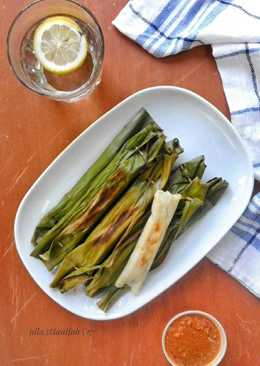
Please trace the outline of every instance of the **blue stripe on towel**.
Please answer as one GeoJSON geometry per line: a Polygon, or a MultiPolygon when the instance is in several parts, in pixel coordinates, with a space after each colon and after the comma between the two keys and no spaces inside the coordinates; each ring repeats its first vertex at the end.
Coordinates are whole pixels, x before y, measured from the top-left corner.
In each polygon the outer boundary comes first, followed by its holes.
{"type": "MultiPolygon", "coordinates": [[[[180,37],[175,43],[174,47],[168,42],[162,43],[160,47],[153,52],[156,56],[164,56],[167,52],[168,47],[172,50],[171,53],[177,53],[182,50],[186,50],[191,48],[195,42],[202,43],[202,41],[197,38],[198,33],[214,19],[224,7],[217,4],[211,8],[213,9],[208,13],[210,14],[205,15],[210,6],[214,5],[214,2],[205,2],[204,0],[204,4],[200,4],[200,8],[197,9],[196,14],[203,9],[203,11],[198,21],[189,32],[189,41],[191,38],[194,42],[187,41],[186,37],[180,37]]],[[[175,28],[171,34],[171,36],[177,35],[177,30],[179,35],[181,31],[185,31],[185,28],[175,28]]],[[[193,19],[189,19],[189,23],[190,21],[193,19]]]]}
{"type": "Polygon", "coordinates": [[[233,6],[234,7],[240,10],[249,16],[254,18],[260,20],[260,16],[254,14],[248,11],[240,5],[230,2],[223,0],[215,0],[218,1],[220,3],[227,5],[233,6]]]}
{"type": "Polygon", "coordinates": [[[183,49],[189,49],[195,41],[203,45],[203,42],[197,38],[198,33],[214,19],[214,18],[226,7],[216,1],[212,1],[198,0],[189,7],[189,1],[185,0],[179,10],[162,31],[161,26],[165,23],[176,6],[176,0],[170,0],[167,4],[153,21],[146,19],[143,14],[134,8],[131,2],[129,2],[129,9],[144,22],[147,26],[144,32],[137,37],[136,40],[140,45],[145,47],[148,51],[152,49],[161,36],[164,40],[159,47],[154,49],[152,52],[155,56],[160,57],[164,56],[167,52],[168,48],[174,49],[172,53],[176,53],[183,49]],[[181,35],[200,11],[202,11],[200,18],[187,37],[181,35]],[[182,15],[185,9],[186,12],[182,19],[173,30],[171,34],[167,35],[167,32],[177,18],[177,17],[182,15]],[[205,15],[211,5],[213,9],[206,15],[205,15]],[[151,42],[145,45],[146,41],[151,39],[151,42]],[[175,45],[173,46],[173,41],[175,41],[175,45]]]}
{"type": "Polygon", "coordinates": [[[249,64],[252,80],[255,94],[257,98],[259,106],[260,108],[260,96],[259,94],[255,70],[252,61],[249,51],[248,44],[246,44],[246,56],[249,64]]]}
{"type": "MultiPolygon", "coordinates": [[[[142,34],[140,34],[136,40],[139,44],[143,45],[148,38],[152,37],[155,31],[159,31],[161,25],[167,20],[171,13],[177,5],[178,1],[179,0],[170,0],[167,4],[162,10],[160,14],[151,22],[143,18],[143,16],[136,10],[134,8],[130,1],[129,5],[130,9],[137,15],[142,18],[148,26],[142,34]]],[[[165,32],[160,30],[160,35],[166,38],[167,38],[165,32]]]]}
{"type": "Polygon", "coordinates": [[[246,231],[239,229],[236,225],[232,227],[231,231],[245,242],[245,244],[234,259],[232,266],[228,269],[228,272],[232,272],[236,264],[248,248],[250,246],[254,247],[256,250],[260,252],[260,237],[259,239],[260,232],[260,228],[256,229],[255,228],[254,234],[251,234],[246,231]]]}
{"type": "MultiPolygon", "coordinates": [[[[198,0],[193,4],[183,18],[173,30],[173,31],[171,34],[171,36],[177,35],[181,34],[181,33],[189,24],[202,8],[206,6],[206,7],[209,6],[205,4],[208,3],[204,0],[198,0]]],[[[167,26],[167,30],[171,26],[173,22],[167,26]]],[[[189,37],[189,38],[194,40],[194,37],[189,37]]],[[[168,47],[171,45],[167,45],[168,47]]]]}
{"type": "MultiPolygon", "coordinates": [[[[136,10],[133,7],[131,3],[129,5],[129,9],[136,15],[145,23],[152,26],[160,35],[166,39],[171,40],[181,39],[185,39],[185,41],[190,42],[194,42],[194,40],[187,37],[184,38],[179,36],[175,37],[172,37],[168,36],[162,32],[152,23],[151,23],[145,18],[136,10]]],[[[136,40],[142,47],[143,45],[144,41],[140,42],[136,40]]],[[[202,45],[204,43],[200,41],[199,41],[202,45]]],[[[138,36],[137,40],[139,38],[138,36]]],[[[147,38],[146,36],[145,39],[147,38]]],[[[143,35],[144,37],[144,34],[143,35]]]]}
{"type": "Polygon", "coordinates": [[[257,251],[260,251],[260,240],[259,236],[260,232],[260,229],[254,231],[256,232],[253,235],[246,231],[239,229],[236,225],[232,227],[231,231],[235,234],[241,239],[245,241],[246,246],[252,245],[257,251]]]}
{"type": "MultiPolygon", "coordinates": [[[[196,39],[200,31],[203,29],[215,19],[225,8],[226,7],[221,4],[216,4],[216,6],[214,6],[209,14],[205,17],[202,16],[201,18],[201,22],[198,22],[196,29],[192,32],[194,33],[190,35],[190,37],[196,39]]],[[[190,48],[190,46],[185,40],[183,43],[183,50],[186,50],[190,48]]],[[[212,3],[209,4],[212,5],[212,3]]]]}
{"type": "Polygon", "coordinates": [[[250,230],[254,232],[256,231],[256,228],[253,221],[251,219],[250,221],[252,222],[247,222],[243,221],[243,216],[238,220],[237,225],[238,223],[240,227],[240,231],[241,230],[249,231],[250,230]],[[242,229],[241,227],[242,225],[242,229]]]}
{"type": "Polygon", "coordinates": [[[240,227],[239,229],[236,225],[231,228],[231,230],[232,232],[238,236],[238,237],[246,242],[250,241],[252,237],[252,234],[245,230],[242,230],[240,227]]]}
{"type": "MultiPolygon", "coordinates": [[[[167,32],[174,22],[178,16],[183,17],[183,18],[182,22],[181,20],[171,33],[170,36],[171,38],[175,38],[175,44],[179,41],[183,41],[185,40],[190,44],[194,42],[194,39],[189,37],[184,39],[184,38],[179,35],[179,30],[183,28],[183,23],[185,20],[187,24],[187,26],[190,21],[189,12],[192,11],[193,7],[195,8],[197,5],[196,13],[194,10],[194,16],[193,14],[194,17],[201,8],[202,3],[198,4],[197,3],[193,5],[191,9],[187,11],[185,8],[188,8],[189,2],[178,12],[174,18],[172,18],[165,28],[165,32],[167,32]],[[183,10],[187,13],[183,16],[183,10]]],[[[172,46],[172,43],[166,41],[161,44],[159,48],[155,49],[153,53],[160,56],[160,55],[164,55],[165,50],[172,46]]],[[[148,50],[151,50],[154,45],[159,39],[160,38],[154,38],[149,46],[148,50]]],[[[203,41],[199,43],[203,44],[203,41]]]]}
{"type": "Polygon", "coordinates": [[[231,231],[235,234],[241,239],[245,241],[245,245],[248,247],[249,244],[253,246],[257,251],[260,251],[260,240],[259,236],[260,234],[260,230],[256,230],[255,234],[253,235],[246,231],[240,229],[235,225],[236,226],[232,227],[231,231]]]}
{"type": "Polygon", "coordinates": [[[240,109],[242,110],[232,111],[229,113],[232,115],[237,115],[250,112],[258,112],[260,111],[260,107],[247,107],[249,108],[240,109]]]}
{"type": "Polygon", "coordinates": [[[257,216],[255,212],[253,212],[248,209],[244,212],[243,216],[244,216],[248,219],[256,222],[260,224],[260,215],[257,216]]]}
{"type": "MultiPolygon", "coordinates": [[[[203,1],[205,2],[203,3],[199,3],[200,7],[197,7],[196,12],[191,16],[193,17],[198,14],[200,10],[204,9],[198,21],[194,26],[193,24],[193,28],[197,29],[192,33],[191,34],[192,30],[191,28],[189,38],[193,39],[193,43],[196,42],[202,42],[196,38],[197,34],[196,30],[201,28],[200,27],[200,22],[202,22],[205,13],[208,9],[209,7],[212,3],[203,1]]],[[[186,41],[184,36],[183,39],[177,40],[176,44],[175,45],[175,53],[179,52],[183,47],[185,44],[186,46],[185,50],[186,49],[191,47],[192,45],[191,43],[186,41]]],[[[158,53],[165,54],[167,48],[171,46],[165,43],[164,43],[158,53]]],[[[176,32],[182,32],[188,25],[188,21],[187,24],[184,28],[177,28],[173,30],[172,34],[176,34],[176,32]]],[[[193,20],[188,14],[189,22],[189,23],[193,20]]],[[[192,9],[191,7],[191,11],[193,11],[192,9]]]]}
{"type": "Polygon", "coordinates": [[[258,251],[260,252],[260,241],[259,234],[260,236],[260,231],[258,231],[256,235],[258,235],[253,239],[252,244],[252,246],[258,251]]]}
{"type": "Polygon", "coordinates": [[[259,227],[260,221],[260,202],[259,204],[260,193],[253,198],[248,207],[245,211],[243,215],[238,221],[232,228],[231,231],[241,239],[245,241],[245,245],[248,246],[249,244],[259,251],[260,251],[260,225],[259,227]],[[242,221],[244,216],[249,222],[242,221]]]}
{"type": "MultiPolygon", "coordinates": [[[[255,200],[252,200],[249,205],[248,208],[251,211],[255,213],[255,215],[258,215],[259,217],[260,213],[260,208],[259,204],[256,203],[255,200]],[[251,207],[252,205],[254,208],[253,210],[251,207]]],[[[258,195],[260,196],[260,192],[258,195]]]]}
{"type": "MultiPolygon", "coordinates": [[[[157,56],[165,56],[170,48],[172,50],[171,54],[174,53],[178,53],[179,49],[180,49],[182,44],[185,43],[190,44],[190,48],[194,42],[198,42],[199,44],[203,44],[203,41],[198,40],[194,37],[184,37],[181,34],[193,19],[193,17],[197,15],[205,6],[206,2],[199,1],[192,6],[186,14],[181,22],[174,28],[170,34],[170,38],[171,37],[175,38],[175,43],[166,41],[161,43],[158,47],[153,50],[152,53],[157,56]],[[192,42],[189,41],[192,40],[192,42]]],[[[172,23],[167,26],[167,29],[171,27],[172,23]]],[[[151,50],[153,48],[148,48],[151,50]]]]}
{"type": "MultiPolygon", "coordinates": [[[[246,52],[246,50],[239,50],[241,51],[236,51],[226,54],[218,56],[215,56],[215,60],[216,58],[217,60],[226,58],[235,56],[243,54],[247,53],[246,52]]],[[[257,53],[255,52],[260,52],[260,47],[258,48],[251,48],[248,50],[250,54],[257,53]]]]}
{"type": "MultiPolygon", "coordinates": [[[[187,9],[189,4],[189,1],[184,1],[182,6],[179,9],[172,19],[170,20],[166,26],[167,27],[163,27],[163,33],[166,35],[167,32],[172,25],[178,18],[183,16],[183,12],[187,10],[184,9],[187,9]]],[[[157,36],[152,37],[151,41],[148,46],[149,51],[151,49],[157,41],[159,41],[160,37],[159,36],[160,34],[157,30],[157,36]]],[[[166,36],[165,39],[168,40],[173,40],[174,38],[175,37],[166,36]]],[[[169,16],[166,17],[163,22],[164,24],[167,20],[169,16]]],[[[146,36],[146,31],[144,33],[146,36]]],[[[158,30],[162,31],[161,29],[158,30]]],[[[174,7],[173,8],[174,10],[174,7]]],[[[154,23],[153,24],[154,26],[154,23]]],[[[176,41],[176,38],[175,39],[176,41]]],[[[193,40],[192,41],[193,43],[193,40]]]]}

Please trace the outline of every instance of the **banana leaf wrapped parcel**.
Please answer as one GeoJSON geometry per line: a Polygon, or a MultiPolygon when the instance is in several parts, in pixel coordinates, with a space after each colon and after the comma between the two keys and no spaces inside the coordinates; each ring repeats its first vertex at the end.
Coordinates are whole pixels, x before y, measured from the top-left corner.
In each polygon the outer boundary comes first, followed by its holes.
{"type": "MultiPolygon", "coordinates": [[[[218,177],[203,181],[203,176],[206,169],[205,156],[201,155],[193,159],[180,164],[175,162],[184,151],[177,138],[167,142],[167,138],[162,130],[145,109],[141,108],[119,132],[88,170],[48,213],[43,216],[34,231],[32,238],[33,249],[31,255],[45,265],[49,271],[53,271],[54,276],[50,286],[64,293],[80,286],[89,297],[98,296],[97,306],[106,312],[123,294],[130,290],[137,295],[150,272],[162,265],[175,242],[188,228],[202,218],[220,200],[229,184],[222,178],[218,177]]],[[[173,248],[172,255],[176,255],[173,248]]]]}
{"type": "Polygon", "coordinates": [[[165,143],[165,137],[158,126],[153,122],[147,124],[144,128],[128,140],[122,147],[118,153],[114,158],[96,177],[90,184],[84,193],[60,220],[40,238],[32,253],[33,257],[41,255],[41,259],[46,263],[50,270],[60,261],[67,252],[75,247],[94,226],[110,207],[117,198],[137,175],[141,169],[153,162],[160,154],[162,148],[165,143]]]}
{"type": "Polygon", "coordinates": [[[111,161],[125,142],[142,129],[143,127],[149,123],[154,122],[148,112],[142,107],[119,132],[90,168],[86,172],[73,187],[59,202],[59,203],[46,214],[42,218],[36,227],[32,239],[32,244],[37,245],[40,238],[56,224],[70,209],[80,198],[91,182],[111,161]]]}
{"type": "Polygon", "coordinates": [[[182,151],[179,145],[178,139],[164,146],[164,154],[152,166],[147,168],[134,182],[122,197],[94,229],[87,238],[85,242],[66,255],[59,267],[52,284],[53,287],[62,286],[62,283],[68,279],[80,275],[82,276],[82,272],[88,273],[93,272],[92,267],[100,264],[113,249],[119,240],[123,241],[128,234],[145,213],[152,201],[155,193],[157,189],[163,189],[167,183],[174,163],[182,151]]]}
{"type": "MultiPolygon", "coordinates": [[[[138,222],[124,242],[121,241],[121,245],[116,247],[112,253],[100,267],[97,271],[93,278],[86,286],[86,291],[89,296],[94,296],[107,287],[107,288],[113,284],[126,264],[128,259],[134,248],[145,224],[150,214],[149,209],[145,216],[138,222]]],[[[168,189],[172,193],[179,193],[189,186],[196,177],[201,178],[206,168],[204,155],[180,165],[171,175],[165,189],[168,189]]],[[[167,252],[165,248],[163,252],[167,252]]],[[[163,251],[161,247],[160,252],[163,251]]],[[[177,213],[179,211],[177,207],[177,213]]],[[[158,254],[156,258],[160,255],[158,254]]]]}
{"type": "MultiPolygon", "coordinates": [[[[184,163],[184,166],[179,167],[173,174],[167,187],[170,192],[182,191],[182,198],[178,206],[174,216],[167,230],[167,231],[152,265],[151,270],[155,269],[162,264],[168,253],[170,248],[174,242],[188,226],[195,222],[199,218],[203,216],[218,200],[224,192],[228,185],[226,181],[221,178],[214,178],[206,183],[201,182],[200,177],[195,177],[190,170],[190,178],[186,181],[186,186],[182,185],[182,189],[176,189],[181,185],[172,183],[175,182],[180,183],[180,168],[187,167],[184,163]],[[174,175],[179,178],[175,180],[173,179],[174,175]]],[[[127,287],[123,288],[119,288],[115,286],[118,275],[112,276],[113,271],[113,267],[109,268],[111,278],[113,277],[114,282],[110,281],[107,286],[107,290],[103,297],[99,300],[98,305],[102,310],[107,311],[121,295],[127,291],[127,287]]],[[[87,293],[90,295],[97,294],[100,290],[98,285],[104,281],[100,269],[87,287],[87,293]]],[[[205,158],[200,157],[188,162],[188,167],[191,162],[195,164],[201,164],[201,159],[205,158]]],[[[137,239],[132,242],[131,253],[136,244],[137,239]]],[[[198,173],[201,178],[202,173],[198,170],[198,173]]],[[[113,266],[116,267],[116,261],[114,260],[113,266]]],[[[121,264],[121,272],[123,270],[124,266],[121,264]]],[[[125,263],[126,264],[128,259],[126,258],[125,263]]]]}

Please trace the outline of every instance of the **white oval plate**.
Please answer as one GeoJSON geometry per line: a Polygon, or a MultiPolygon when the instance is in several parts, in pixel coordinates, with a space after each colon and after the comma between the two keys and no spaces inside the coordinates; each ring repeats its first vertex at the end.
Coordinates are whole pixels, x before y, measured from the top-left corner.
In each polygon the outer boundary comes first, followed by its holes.
{"type": "Polygon", "coordinates": [[[123,317],[135,311],[156,297],[172,285],[200,261],[217,243],[232,226],[245,209],[252,193],[253,185],[253,170],[247,153],[239,136],[231,124],[215,107],[199,96],[187,90],[170,86],[161,86],[140,91],[124,100],[110,111],[100,118],[64,150],[36,181],[24,197],[18,209],[14,225],[16,246],[21,259],[31,276],[44,292],[60,305],[73,313],[88,319],[107,320],[123,317]],[[201,154],[205,154],[207,166],[205,179],[220,175],[229,182],[229,188],[215,207],[176,241],[163,265],[150,274],[141,292],[137,297],[128,292],[105,315],[96,305],[96,299],[89,299],[81,288],[66,294],[61,294],[56,290],[49,287],[53,274],[49,273],[41,262],[29,255],[32,249],[31,238],[35,227],[43,214],[56,204],[66,191],[70,189],[79,178],[94,161],[115,135],[134,114],[141,107],[145,107],[163,129],[169,138],[178,137],[185,150],[180,161],[187,160],[201,154]]]}

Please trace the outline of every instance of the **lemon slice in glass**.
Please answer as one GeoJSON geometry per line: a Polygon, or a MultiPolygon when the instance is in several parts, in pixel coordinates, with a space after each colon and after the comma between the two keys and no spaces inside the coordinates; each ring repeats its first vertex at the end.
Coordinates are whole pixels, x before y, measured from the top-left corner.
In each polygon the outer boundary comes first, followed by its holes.
{"type": "Polygon", "coordinates": [[[87,56],[88,46],[87,40],[80,27],[73,19],[65,16],[56,16],[54,17],[50,17],[45,20],[39,25],[34,34],[33,45],[36,57],[45,69],[52,73],[60,75],[64,75],[76,70],[83,64],[87,56]]]}

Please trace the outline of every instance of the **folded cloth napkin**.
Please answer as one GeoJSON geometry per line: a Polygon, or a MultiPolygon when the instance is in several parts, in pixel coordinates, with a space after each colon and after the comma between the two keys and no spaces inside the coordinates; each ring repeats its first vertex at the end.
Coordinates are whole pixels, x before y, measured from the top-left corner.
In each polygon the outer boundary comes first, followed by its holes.
{"type": "MultiPolygon", "coordinates": [[[[130,0],[113,22],[120,31],[143,47],[147,51],[156,57],[163,57],[175,54],[199,45],[210,44],[221,76],[227,101],[230,109],[231,119],[247,146],[253,163],[256,179],[260,180],[260,88],[259,84],[260,76],[260,7],[257,0],[130,0]]],[[[236,224],[209,255],[210,259],[238,280],[257,296],[260,297],[260,192],[252,200],[247,209],[236,224]]]]}
{"type": "Polygon", "coordinates": [[[175,54],[202,44],[211,44],[213,51],[222,80],[233,123],[246,143],[255,169],[255,178],[260,180],[260,58],[260,10],[259,1],[252,0],[139,0],[131,0],[116,18],[113,23],[121,32],[135,41],[151,54],[157,57],[163,57],[175,54]]]}
{"type": "Polygon", "coordinates": [[[241,217],[228,233],[210,253],[207,257],[211,260],[239,281],[255,295],[260,298],[260,192],[254,196],[254,197],[244,213],[241,217]]]}

